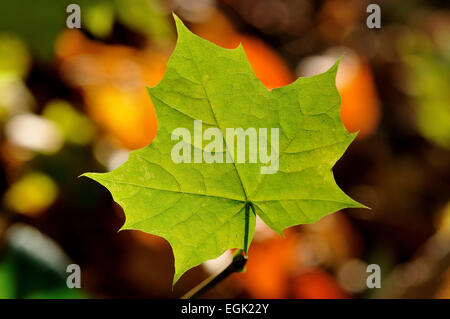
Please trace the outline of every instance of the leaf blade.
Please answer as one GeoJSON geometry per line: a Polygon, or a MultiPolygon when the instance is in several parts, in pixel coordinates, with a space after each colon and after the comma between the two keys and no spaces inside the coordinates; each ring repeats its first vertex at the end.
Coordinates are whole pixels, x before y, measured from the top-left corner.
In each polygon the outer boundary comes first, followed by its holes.
{"type": "MultiPolygon", "coordinates": [[[[114,199],[125,211],[126,221],[122,229],[136,229],[164,237],[172,247],[175,259],[174,285],[185,271],[205,261],[220,256],[226,249],[237,248],[247,251],[253,238],[257,214],[273,229],[281,234],[284,229],[293,225],[314,222],[326,215],[347,207],[365,207],[350,198],[337,186],[331,169],[356,136],[347,132],[340,118],[340,97],[335,85],[338,62],[326,72],[311,78],[300,78],[290,85],[270,91],[265,88],[254,74],[241,46],[231,51],[221,48],[192,34],[175,15],[178,34],[177,45],[168,63],[166,73],[159,84],[148,90],[156,111],[159,124],[156,138],[147,147],[131,152],[129,160],[114,171],[102,174],[90,173],[84,174],[109,189],[114,199]],[[171,159],[171,150],[177,142],[171,135],[178,128],[186,128],[192,138],[196,135],[194,120],[202,120],[203,129],[218,128],[222,134],[223,146],[219,153],[235,157],[236,147],[225,138],[227,128],[275,128],[279,130],[278,172],[270,175],[260,174],[262,163],[174,163],[171,159]]],[[[205,151],[204,142],[197,144],[195,140],[188,143],[193,161],[195,151],[205,151]]],[[[277,148],[268,137],[267,148],[273,151],[277,148]]]]}

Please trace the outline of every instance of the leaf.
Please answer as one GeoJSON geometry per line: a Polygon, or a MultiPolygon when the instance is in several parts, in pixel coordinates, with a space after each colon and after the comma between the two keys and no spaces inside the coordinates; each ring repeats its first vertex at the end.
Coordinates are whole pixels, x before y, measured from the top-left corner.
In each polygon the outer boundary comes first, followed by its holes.
{"type": "MultiPolygon", "coordinates": [[[[163,237],[171,244],[175,259],[174,283],[187,270],[209,259],[216,258],[229,248],[247,249],[253,237],[256,213],[272,228],[279,233],[289,226],[315,222],[323,216],[346,207],[363,207],[339,189],[333,178],[332,167],[355,137],[347,132],[340,119],[340,97],[335,86],[337,63],[327,72],[311,78],[300,78],[290,85],[269,91],[256,78],[241,46],[233,50],[223,49],[193,34],[175,17],[178,34],[178,42],[169,62],[165,76],[157,86],[149,89],[159,122],[157,136],[150,145],[131,153],[128,161],[113,172],[84,174],[109,189],[115,201],[123,207],[127,220],[121,229],[135,229],[163,237]],[[172,141],[171,134],[177,128],[187,128],[194,135],[194,120],[203,120],[203,128],[218,127],[225,137],[226,128],[279,128],[279,171],[274,174],[260,174],[262,163],[174,163],[171,158],[171,149],[178,141],[172,141]]],[[[231,143],[224,143],[224,148],[216,152],[230,153],[231,143]]],[[[202,145],[195,143],[194,152],[206,146],[204,140],[202,145]]],[[[274,151],[275,146],[268,142],[268,149],[274,151]]]]}

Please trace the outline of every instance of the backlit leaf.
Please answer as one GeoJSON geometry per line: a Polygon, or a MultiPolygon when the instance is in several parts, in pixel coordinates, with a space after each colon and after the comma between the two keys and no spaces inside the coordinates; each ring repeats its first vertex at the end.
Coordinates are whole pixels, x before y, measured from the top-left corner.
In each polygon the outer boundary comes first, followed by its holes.
{"type": "MultiPolygon", "coordinates": [[[[126,215],[126,221],[122,229],[136,229],[164,237],[172,246],[175,259],[174,284],[185,271],[209,259],[217,257],[230,248],[248,249],[254,233],[255,214],[259,215],[267,225],[279,233],[289,226],[314,222],[326,215],[347,207],[363,207],[346,195],[335,183],[332,167],[356,136],[348,133],[340,119],[340,97],[335,85],[337,62],[329,71],[311,78],[300,78],[290,85],[268,91],[255,76],[242,47],[231,50],[221,48],[193,34],[175,17],[178,33],[177,45],[168,64],[165,76],[159,84],[149,90],[157,115],[159,125],[156,138],[146,147],[132,152],[127,162],[112,172],[84,174],[107,187],[116,202],[122,206],[126,215]],[[194,137],[194,120],[201,120],[204,128],[218,128],[226,137],[226,128],[263,128],[279,130],[278,172],[271,174],[261,174],[261,169],[268,164],[258,163],[175,163],[171,157],[172,148],[180,141],[172,140],[172,132],[178,128],[187,128],[194,137]]],[[[202,145],[192,142],[192,156],[210,142],[204,140],[202,145]]],[[[235,154],[236,146],[231,149],[231,143],[224,143],[223,149],[215,151],[235,154]]],[[[277,149],[268,136],[267,148],[273,152],[277,149]]],[[[248,156],[249,139],[245,143],[248,156]]]]}

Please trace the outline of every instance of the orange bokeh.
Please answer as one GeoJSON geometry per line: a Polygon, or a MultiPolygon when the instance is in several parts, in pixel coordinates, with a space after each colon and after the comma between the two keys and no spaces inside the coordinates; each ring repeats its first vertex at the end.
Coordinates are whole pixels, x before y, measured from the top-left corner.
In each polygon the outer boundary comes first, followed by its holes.
{"type": "Polygon", "coordinates": [[[120,45],[109,45],[89,40],[80,33],[75,31],[63,32],[56,46],[56,52],[59,58],[62,72],[67,81],[80,89],[88,113],[101,128],[117,139],[122,146],[129,149],[137,149],[149,144],[156,135],[157,125],[156,114],[145,87],[156,85],[163,77],[167,61],[168,55],[154,49],[140,50],[120,45]]]}
{"type": "Polygon", "coordinates": [[[241,286],[250,294],[252,298],[284,298],[288,297],[290,269],[295,266],[295,249],[297,245],[297,238],[295,235],[284,238],[280,236],[261,242],[253,242],[248,254],[248,261],[246,267],[246,272],[240,275],[235,277],[237,284],[241,286]]]}
{"type": "Polygon", "coordinates": [[[380,108],[377,94],[371,70],[365,62],[359,59],[356,64],[356,69],[353,76],[342,85],[337,86],[342,99],[341,104],[341,118],[348,131],[353,133],[359,131],[358,138],[363,138],[372,134],[377,128],[380,118],[380,108]]]}

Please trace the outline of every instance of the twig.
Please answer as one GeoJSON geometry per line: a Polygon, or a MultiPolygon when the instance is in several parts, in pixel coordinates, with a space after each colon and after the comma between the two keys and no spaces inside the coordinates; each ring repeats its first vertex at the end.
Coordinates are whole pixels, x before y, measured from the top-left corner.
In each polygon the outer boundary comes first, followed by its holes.
{"type": "Polygon", "coordinates": [[[213,275],[206,279],[186,293],[186,294],[181,297],[181,299],[195,299],[200,297],[206,292],[215,286],[226,278],[233,273],[242,271],[247,261],[247,256],[243,254],[243,250],[239,250],[234,256],[232,261],[228,267],[218,274],[213,275]]]}

